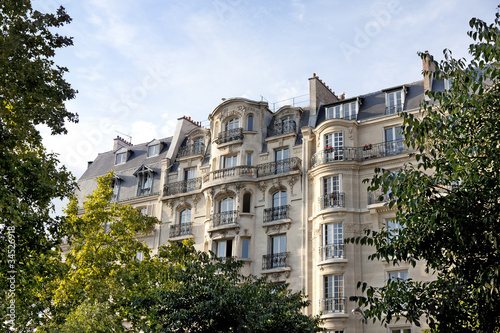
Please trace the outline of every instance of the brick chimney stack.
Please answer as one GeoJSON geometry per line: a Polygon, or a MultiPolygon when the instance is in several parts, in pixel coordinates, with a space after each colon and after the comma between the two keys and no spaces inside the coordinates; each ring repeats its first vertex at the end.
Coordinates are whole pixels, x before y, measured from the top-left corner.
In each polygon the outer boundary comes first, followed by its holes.
{"type": "Polygon", "coordinates": [[[113,150],[114,151],[115,151],[121,148],[126,147],[132,146],[132,143],[125,140],[119,136],[118,136],[114,139],[113,150]]]}
{"type": "Polygon", "coordinates": [[[433,58],[429,53],[428,51],[425,51],[422,55],[423,70],[424,80],[424,92],[428,91],[432,89],[432,85],[433,75],[435,71],[435,66],[433,58]]]}

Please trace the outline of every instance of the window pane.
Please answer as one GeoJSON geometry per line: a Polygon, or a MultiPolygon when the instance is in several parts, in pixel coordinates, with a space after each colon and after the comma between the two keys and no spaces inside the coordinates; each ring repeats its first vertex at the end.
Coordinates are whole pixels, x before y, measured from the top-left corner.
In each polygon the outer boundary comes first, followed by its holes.
{"type": "Polygon", "coordinates": [[[252,164],[252,153],[247,153],[246,165],[249,166],[253,165],[252,164]]]}
{"type": "Polygon", "coordinates": [[[244,239],[241,240],[242,243],[241,248],[241,258],[248,259],[249,257],[249,239],[244,238],[244,239]]]}
{"type": "Polygon", "coordinates": [[[249,117],[248,115],[247,124],[247,129],[250,131],[254,130],[253,129],[253,117],[251,114],[249,117]]]}

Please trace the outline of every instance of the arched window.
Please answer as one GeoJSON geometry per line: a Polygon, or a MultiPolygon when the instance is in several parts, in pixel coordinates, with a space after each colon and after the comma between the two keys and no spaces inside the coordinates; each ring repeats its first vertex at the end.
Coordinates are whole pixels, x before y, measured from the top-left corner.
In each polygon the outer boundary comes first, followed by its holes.
{"type": "Polygon", "coordinates": [[[238,128],[239,128],[239,118],[233,118],[231,119],[225,123],[225,131],[234,130],[238,128]]]}
{"type": "Polygon", "coordinates": [[[243,212],[246,213],[250,213],[251,209],[251,193],[245,193],[243,197],[243,212]]]}
{"type": "Polygon", "coordinates": [[[234,197],[227,197],[222,199],[218,202],[218,213],[214,215],[213,222],[214,226],[226,225],[229,224],[236,223],[236,213],[237,213],[234,209],[234,197]]]}
{"type": "Polygon", "coordinates": [[[190,223],[191,221],[191,209],[185,209],[180,212],[180,221],[179,221],[181,225],[190,223]]]}
{"type": "Polygon", "coordinates": [[[249,131],[253,131],[253,115],[249,115],[247,119],[247,130],[249,131]]]}

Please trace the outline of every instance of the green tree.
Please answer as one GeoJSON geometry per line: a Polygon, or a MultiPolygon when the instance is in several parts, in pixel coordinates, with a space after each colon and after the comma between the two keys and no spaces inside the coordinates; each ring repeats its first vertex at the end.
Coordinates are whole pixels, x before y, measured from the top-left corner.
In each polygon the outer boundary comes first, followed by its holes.
{"type": "MultiPolygon", "coordinates": [[[[136,258],[137,253],[142,253],[146,261],[150,258],[149,248],[137,238],[138,235],[151,233],[154,225],[158,222],[156,218],[144,215],[138,210],[128,205],[121,205],[112,201],[113,190],[110,186],[113,176],[113,172],[97,179],[97,189],[90,195],[86,197],[83,203],[83,211],[79,210],[78,203],[75,197],[71,198],[66,210],[67,220],[65,232],[68,236],[69,251],[65,255],[65,260],[59,264],[60,270],[59,278],[53,281],[50,289],[46,292],[52,296],[51,306],[46,311],[51,320],[50,324],[43,328],[48,330],[61,327],[72,327],[84,316],[85,301],[99,308],[105,308],[108,314],[113,314],[108,320],[121,322],[123,317],[118,314],[119,301],[124,293],[135,284],[134,277],[140,275],[141,264],[136,258]]],[[[98,323],[98,320],[91,320],[87,324],[98,323]]],[[[93,329],[98,330],[97,326],[93,329]]]]}
{"type": "Polygon", "coordinates": [[[246,277],[240,274],[241,262],[217,258],[212,254],[195,250],[192,241],[174,243],[160,248],[159,256],[148,262],[142,262],[144,268],[138,272],[141,283],[136,284],[135,288],[129,289],[123,301],[123,306],[126,310],[128,322],[133,323],[135,329],[145,332],[308,332],[319,332],[319,317],[304,316],[300,311],[310,303],[301,292],[292,292],[286,284],[276,284],[269,282],[264,278],[246,277]]]}
{"type": "Polygon", "coordinates": [[[468,47],[472,60],[468,63],[462,59],[454,59],[449,51],[445,50],[445,60],[438,63],[426,54],[420,55],[436,67],[435,79],[450,81],[450,90],[426,93],[431,102],[423,104],[420,114],[402,113],[405,142],[416,150],[414,163],[410,163],[397,172],[379,169],[371,180],[369,190],[381,189],[391,198],[389,206],[396,208],[396,220],[402,227],[397,235],[391,237],[388,230],[366,231],[366,236],[349,240],[374,246],[377,250],[369,259],[384,259],[396,265],[404,261],[415,266],[419,260],[424,260],[428,271],[434,275],[435,280],[428,282],[393,280],[381,288],[359,283],[366,296],[352,298],[361,306],[368,306],[364,313],[369,317],[386,323],[403,318],[418,325],[423,315],[433,332],[500,332],[500,159],[500,94],[499,75],[500,46],[499,13],[492,25],[474,18],[469,22],[472,29],[468,34],[475,42],[468,47]]]}
{"type": "Polygon", "coordinates": [[[2,331],[9,327],[16,327],[20,330],[29,330],[44,316],[38,316],[45,306],[46,298],[37,291],[42,290],[53,272],[53,247],[59,244],[62,218],[49,215],[53,209],[52,199],[66,197],[74,190],[74,179],[66,169],[60,166],[56,155],[45,151],[37,125],[43,125],[49,128],[52,134],[66,134],[65,121],[77,122],[77,115],[66,110],[64,102],[75,97],[75,92],[63,78],[67,68],[56,66],[53,60],[56,49],[72,45],[72,39],[54,33],[54,29],[70,22],[70,18],[61,7],[56,14],[44,14],[34,10],[29,0],[1,0],[0,6],[0,141],[2,146],[0,151],[0,327],[2,331]]]}
{"type": "Polygon", "coordinates": [[[60,331],[62,333],[100,333],[123,332],[125,331],[121,319],[112,310],[109,303],[92,302],[87,300],[77,307],[67,318],[60,331]]]}

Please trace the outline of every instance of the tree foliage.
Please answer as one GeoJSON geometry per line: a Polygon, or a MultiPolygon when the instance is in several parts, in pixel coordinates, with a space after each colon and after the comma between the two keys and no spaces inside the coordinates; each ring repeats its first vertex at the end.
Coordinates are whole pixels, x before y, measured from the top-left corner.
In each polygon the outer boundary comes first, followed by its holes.
{"type": "Polygon", "coordinates": [[[402,226],[398,235],[391,237],[387,229],[376,231],[367,230],[366,235],[349,241],[375,246],[376,251],[369,259],[384,259],[396,265],[405,262],[415,266],[420,259],[425,261],[427,271],[433,274],[435,279],[430,282],[392,280],[381,288],[359,283],[367,296],[351,298],[366,307],[366,316],[386,323],[403,318],[418,325],[423,315],[433,332],[498,332],[500,328],[500,250],[500,137],[499,133],[500,115],[500,46],[499,13],[492,25],[474,18],[469,22],[472,29],[468,34],[475,42],[468,47],[472,60],[468,63],[463,59],[454,59],[450,51],[444,50],[445,61],[437,62],[426,54],[420,55],[436,67],[436,80],[450,80],[450,90],[428,92],[429,101],[423,104],[419,114],[402,113],[405,142],[416,150],[414,163],[409,163],[396,173],[379,168],[371,180],[369,190],[382,189],[390,198],[389,206],[396,208],[396,221],[402,226]]]}
{"type": "Polygon", "coordinates": [[[293,292],[288,288],[288,284],[276,284],[268,282],[265,278],[247,277],[240,274],[242,263],[215,257],[211,254],[195,250],[191,240],[183,243],[173,243],[160,249],[159,256],[144,264],[148,268],[141,271],[143,282],[129,292],[125,300],[129,322],[133,323],[135,328],[144,332],[309,332],[319,332],[319,318],[303,315],[300,311],[310,303],[301,292],[293,292]]]}
{"type": "MultiPolygon", "coordinates": [[[[97,309],[105,308],[107,312],[116,315],[119,306],[117,302],[123,295],[135,282],[132,277],[142,275],[138,271],[142,266],[136,258],[137,253],[142,253],[146,261],[150,256],[150,249],[137,237],[152,233],[154,224],[159,222],[156,218],[144,215],[138,210],[128,205],[121,205],[116,202],[112,202],[113,191],[110,185],[113,178],[113,172],[103,177],[98,178],[96,190],[90,195],[86,197],[83,206],[83,211],[79,210],[77,199],[73,196],[66,210],[67,220],[65,227],[65,232],[68,236],[69,251],[65,255],[65,261],[60,263],[61,273],[51,286],[50,290],[52,300],[48,315],[51,319],[49,327],[70,327],[83,316],[85,304],[89,303],[97,309]],[[73,324],[65,323],[69,320],[73,324]]],[[[87,324],[98,323],[96,319],[87,324]]],[[[121,322],[122,316],[114,319],[121,322]]]]}
{"type": "Polygon", "coordinates": [[[319,318],[303,315],[301,310],[309,304],[303,294],[289,290],[287,284],[272,284],[264,278],[246,277],[240,274],[241,262],[217,258],[213,254],[195,250],[192,240],[160,247],[158,255],[151,257],[149,248],[136,236],[150,233],[157,219],[143,215],[133,207],[112,202],[112,189],[109,185],[113,178],[112,173],[98,179],[97,189],[83,201],[83,209],[79,209],[76,199],[71,200],[66,211],[68,220],[66,232],[69,236],[69,250],[58,264],[59,277],[52,282],[45,294],[50,295],[51,301],[44,313],[51,320],[37,328],[41,332],[105,332],[122,332],[124,327],[112,323],[127,322],[130,332],[293,332],[319,332],[319,318]],[[143,260],[135,260],[136,252],[142,252],[143,260]],[[104,322],[109,329],[102,331],[104,322]]]}
{"type": "Polygon", "coordinates": [[[37,125],[47,126],[53,135],[66,133],[65,121],[77,122],[77,115],[66,110],[64,102],[75,97],[75,92],[63,78],[66,68],[55,65],[53,59],[56,49],[72,45],[72,39],[54,33],[54,29],[70,22],[70,18],[62,7],[54,14],[44,14],[32,9],[31,2],[26,0],[2,0],[0,4],[0,139],[2,145],[0,152],[0,291],[0,317],[11,322],[0,321],[0,328],[12,327],[14,322],[20,330],[29,330],[38,320],[38,314],[44,307],[44,296],[36,292],[37,288],[43,289],[46,280],[53,272],[52,248],[59,243],[62,219],[49,215],[53,209],[52,199],[66,197],[74,190],[74,179],[66,169],[60,166],[56,154],[46,153],[37,125]],[[14,314],[5,307],[12,299],[15,305],[14,314]]]}

